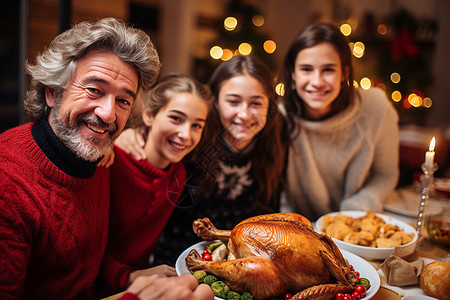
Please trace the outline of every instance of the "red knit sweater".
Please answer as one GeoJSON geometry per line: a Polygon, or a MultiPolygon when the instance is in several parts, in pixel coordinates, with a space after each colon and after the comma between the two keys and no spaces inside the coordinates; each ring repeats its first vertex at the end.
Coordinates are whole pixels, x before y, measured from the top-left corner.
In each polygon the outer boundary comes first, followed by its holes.
{"type": "Polygon", "coordinates": [[[97,169],[94,175],[85,179],[70,176],[59,169],[51,162],[36,143],[31,133],[32,123],[21,126],[7,131],[0,135],[0,299],[93,299],[92,286],[99,269],[107,238],[109,199],[109,170],[101,168],[97,169]]]}
{"type": "Polygon", "coordinates": [[[146,268],[149,264],[149,258],[152,253],[158,238],[165,225],[183,190],[186,179],[186,172],[182,163],[171,164],[168,170],[159,170],[144,160],[138,161],[119,148],[115,146],[115,162],[111,168],[111,200],[109,240],[102,268],[103,279],[110,288],[117,292],[125,289],[127,277],[132,268],[146,268]]]}

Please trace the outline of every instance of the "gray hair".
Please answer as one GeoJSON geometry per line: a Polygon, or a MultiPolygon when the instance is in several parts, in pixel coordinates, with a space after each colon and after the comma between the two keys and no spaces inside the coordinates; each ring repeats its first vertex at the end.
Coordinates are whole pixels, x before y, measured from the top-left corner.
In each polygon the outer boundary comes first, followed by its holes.
{"type": "Polygon", "coordinates": [[[25,70],[31,78],[30,85],[24,102],[24,106],[28,119],[34,122],[49,115],[49,108],[46,103],[45,94],[45,87],[50,87],[56,94],[61,93],[68,83],[76,68],[77,61],[89,51],[95,49],[107,51],[116,55],[125,62],[130,64],[136,71],[139,77],[138,100],[142,97],[143,91],[148,91],[156,81],[160,71],[161,65],[157,51],[149,36],[144,31],[129,26],[123,22],[113,18],[106,18],[95,22],[83,22],[76,25],[72,28],[58,35],[54,39],[42,53],[37,56],[35,64],[26,62],[25,70]]]}

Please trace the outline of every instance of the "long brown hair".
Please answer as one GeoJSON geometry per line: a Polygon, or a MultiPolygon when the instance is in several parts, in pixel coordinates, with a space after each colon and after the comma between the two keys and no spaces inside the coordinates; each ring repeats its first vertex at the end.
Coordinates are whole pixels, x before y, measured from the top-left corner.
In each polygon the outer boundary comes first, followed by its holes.
{"type": "Polygon", "coordinates": [[[351,97],[353,97],[353,82],[352,57],[347,38],[341,33],[337,27],[331,24],[321,23],[316,23],[308,26],[297,35],[292,42],[288,50],[284,60],[282,74],[285,87],[285,93],[282,100],[285,108],[289,131],[292,133],[296,132],[297,124],[296,120],[304,116],[303,101],[299,96],[294,88],[292,88],[293,84],[292,74],[295,67],[295,63],[298,53],[305,49],[313,47],[321,43],[327,43],[334,47],[340,58],[343,74],[346,74],[346,82],[342,83],[341,91],[337,99],[333,101],[331,115],[333,115],[346,108],[350,102],[351,97]]]}
{"type": "MultiPolygon", "coordinates": [[[[214,103],[218,102],[219,92],[224,82],[230,78],[242,75],[250,75],[261,83],[269,100],[269,107],[266,126],[255,136],[255,143],[249,155],[251,163],[251,172],[256,181],[257,188],[253,202],[254,206],[262,210],[271,211],[278,209],[278,196],[284,185],[284,169],[285,161],[289,140],[285,128],[285,123],[283,118],[279,112],[277,106],[278,105],[274,85],[274,78],[263,62],[254,56],[246,56],[238,55],[218,66],[213,74],[209,82],[210,89],[214,97],[214,103]]],[[[220,121],[219,113],[214,104],[207,119],[207,126],[205,130],[205,136],[198,148],[207,147],[211,149],[220,149],[224,147],[223,143],[220,139],[220,134],[224,129],[220,121]]],[[[206,172],[206,179],[214,180],[216,175],[214,172],[206,172]]],[[[207,171],[217,170],[215,167],[210,165],[207,171]]]]}

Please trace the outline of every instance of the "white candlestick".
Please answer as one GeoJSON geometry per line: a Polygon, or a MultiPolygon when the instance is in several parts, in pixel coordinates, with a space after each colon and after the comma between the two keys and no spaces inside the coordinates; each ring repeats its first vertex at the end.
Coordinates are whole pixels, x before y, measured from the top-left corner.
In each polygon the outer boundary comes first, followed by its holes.
{"type": "Polygon", "coordinates": [[[433,137],[430,143],[429,151],[426,152],[425,159],[425,165],[428,167],[432,167],[434,162],[435,150],[434,152],[435,144],[435,137],[433,137]]]}

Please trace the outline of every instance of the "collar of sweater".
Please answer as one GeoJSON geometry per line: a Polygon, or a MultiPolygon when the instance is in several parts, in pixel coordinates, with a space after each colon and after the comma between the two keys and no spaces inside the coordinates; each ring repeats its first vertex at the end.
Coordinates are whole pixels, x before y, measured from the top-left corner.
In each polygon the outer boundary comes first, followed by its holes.
{"type": "Polygon", "coordinates": [[[62,171],[71,176],[79,178],[89,178],[95,174],[97,162],[90,162],[78,157],[62,143],[53,131],[49,123],[47,118],[43,118],[31,128],[32,135],[38,145],[50,161],[62,171]]]}
{"type": "Polygon", "coordinates": [[[354,96],[351,100],[349,105],[346,109],[335,115],[327,119],[316,121],[310,120],[300,119],[300,127],[306,128],[310,131],[321,132],[330,132],[330,129],[337,130],[335,129],[341,127],[346,126],[351,123],[355,122],[359,111],[360,111],[362,103],[361,102],[361,97],[358,91],[355,91],[354,96]]]}

